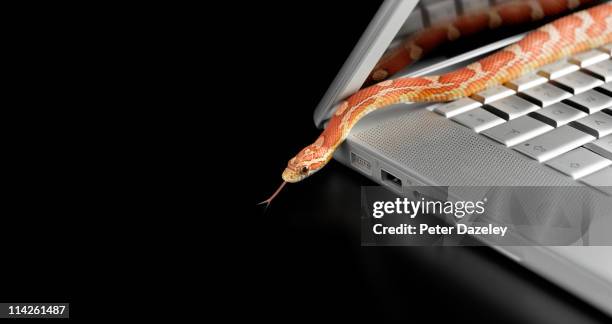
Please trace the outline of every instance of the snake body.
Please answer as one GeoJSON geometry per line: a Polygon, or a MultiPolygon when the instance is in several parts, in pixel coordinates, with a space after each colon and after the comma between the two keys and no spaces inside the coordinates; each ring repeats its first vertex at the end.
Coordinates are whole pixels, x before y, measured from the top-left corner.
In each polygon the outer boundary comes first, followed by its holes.
{"type": "Polygon", "coordinates": [[[359,91],[340,104],[320,136],[310,145],[306,147],[290,160],[282,175],[284,181],[280,188],[265,202],[269,203],[286,183],[292,183],[300,181],[323,168],[331,159],[335,150],[348,135],[353,126],[362,118],[372,111],[394,104],[408,102],[448,101],[471,95],[493,85],[498,85],[511,80],[544,65],[574,54],[612,42],[612,3],[607,2],[556,20],[529,33],[520,41],[465,67],[446,74],[434,76],[410,77],[384,81],[359,91]]]}
{"type": "Polygon", "coordinates": [[[484,10],[468,12],[452,21],[442,22],[412,34],[399,45],[386,53],[375,66],[364,84],[368,85],[385,80],[404,68],[422,57],[432,50],[444,43],[453,41],[489,29],[495,29],[505,26],[519,25],[540,20],[546,17],[556,16],[583,4],[594,1],[592,0],[518,0],[501,4],[484,10]]]}

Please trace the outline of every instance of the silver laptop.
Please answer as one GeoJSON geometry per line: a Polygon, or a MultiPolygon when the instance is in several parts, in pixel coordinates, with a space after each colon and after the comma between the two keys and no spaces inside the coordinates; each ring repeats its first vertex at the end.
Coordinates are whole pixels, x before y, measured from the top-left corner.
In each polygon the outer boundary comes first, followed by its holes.
{"type": "MultiPolygon", "coordinates": [[[[448,103],[406,104],[395,105],[372,113],[359,122],[333,158],[396,193],[407,196],[415,193],[405,189],[411,186],[444,186],[448,188],[472,186],[561,186],[586,188],[609,200],[612,194],[612,49],[609,45],[539,69],[536,73],[484,91],[471,97],[448,103]]],[[[340,101],[359,89],[374,66],[388,47],[402,35],[431,23],[436,18],[448,18],[474,7],[490,5],[494,1],[456,0],[385,0],[314,113],[314,122],[322,129],[340,101]]],[[[491,246],[510,258],[570,291],[612,315],[612,246],[551,246],[520,244],[516,246],[491,246]]],[[[437,74],[456,69],[521,39],[525,35],[516,35],[455,57],[426,59],[396,76],[437,74]]],[[[601,217],[584,226],[590,237],[612,237],[612,211],[608,217],[601,217]]]]}

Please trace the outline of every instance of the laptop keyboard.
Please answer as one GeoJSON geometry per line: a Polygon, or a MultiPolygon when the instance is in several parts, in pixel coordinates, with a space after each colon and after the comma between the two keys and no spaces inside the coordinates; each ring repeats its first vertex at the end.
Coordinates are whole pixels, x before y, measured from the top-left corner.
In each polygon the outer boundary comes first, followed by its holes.
{"type": "Polygon", "coordinates": [[[464,98],[436,107],[434,111],[466,127],[503,145],[585,184],[593,187],[612,186],[612,43],[600,48],[587,51],[540,68],[535,72],[520,77],[503,85],[491,87],[468,98],[464,98]]]}

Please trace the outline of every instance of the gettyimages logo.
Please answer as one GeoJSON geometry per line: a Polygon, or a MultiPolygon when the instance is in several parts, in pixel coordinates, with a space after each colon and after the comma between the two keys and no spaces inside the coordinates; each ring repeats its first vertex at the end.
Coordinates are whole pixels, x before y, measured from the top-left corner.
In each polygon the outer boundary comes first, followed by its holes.
{"type": "Polygon", "coordinates": [[[420,214],[440,214],[453,215],[457,218],[462,218],[467,215],[475,214],[480,215],[485,212],[485,204],[488,198],[483,198],[483,200],[473,201],[430,201],[423,198],[419,200],[410,200],[407,198],[398,198],[393,201],[375,201],[372,205],[372,216],[379,219],[387,214],[404,215],[414,218],[420,214]]]}

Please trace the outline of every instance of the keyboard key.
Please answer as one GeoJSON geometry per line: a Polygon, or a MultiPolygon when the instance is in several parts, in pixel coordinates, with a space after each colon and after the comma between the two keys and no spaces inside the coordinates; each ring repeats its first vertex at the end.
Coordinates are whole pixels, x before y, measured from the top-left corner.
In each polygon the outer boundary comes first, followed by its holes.
{"type": "Polygon", "coordinates": [[[592,75],[605,82],[609,82],[612,81],[612,60],[604,60],[604,61],[594,64],[584,68],[584,71],[592,75]]]}
{"type": "Polygon", "coordinates": [[[476,132],[480,132],[484,130],[500,124],[505,122],[503,119],[481,108],[476,108],[464,113],[451,118],[455,121],[475,131],[476,132]]]}
{"type": "Polygon", "coordinates": [[[554,79],[576,71],[580,68],[577,64],[573,64],[566,60],[562,60],[544,66],[539,69],[538,74],[539,74],[549,79],[554,79]]]}
{"type": "Polygon", "coordinates": [[[491,128],[481,133],[495,140],[500,143],[510,147],[537,136],[554,129],[553,127],[549,125],[528,116],[524,116],[491,128]]]}
{"type": "Polygon", "coordinates": [[[584,145],[584,147],[608,159],[612,160],[612,135],[610,135],[584,145]]]}
{"type": "Polygon", "coordinates": [[[539,110],[530,116],[554,127],[559,127],[573,121],[587,116],[587,113],[584,112],[571,107],[563,103],[558,103],[553,105],[539,110]]]}
{"type": "Polygon", "coordinates": [[[433,110],[448,118],[453,117],[459,114],[481,106],[481,103],[470,98],[461,98],[463,99],[456,100],[437,107],[433,110]]]}
{"type": "Polygon", "coordinates": [[[473,95],[472,98],[482,103],[486,104],[509,96],[515,93],[515,91],[511,89],[501,85],[499,85],[490,87],[485,90],[480,92],[473,95]]]}
{"type": "Polygon", "coordinates": [[[612,43],[610,43],[608,44],[603,46],[599,48],[599,50],[604,52],[608,54],[608,55],[612,55],[612,43]]]}
{"type": "Polygon", "coordinates": [[[584,177],[580,179],[580,181],[592,187],[594,187],[604,192],[609,195],[612,195],[612,168],[609,167],[584,177]]]}
{"type": "Polygon", "coordinates": [[[487,108],[492,112],[497,115],[507,120],[515,119],[516,118],[527,114],[536,110],[540,108],[532,103],[515,95],[513,95],[503,99],[490,103],[487,108]]]}
{"type": "Polygon", "coordinates": [[[564,153],[583,145],[594,140],[595,137],[566,125],[536,137],[513,147],[516,150],[540,162],[544,162],[564,153]]]}
{"type": "Polygon", "coordinates": [[[552,82],[556,85],[565,90],[574,94],[579,94],[591,89],[604,83],[603,81],[589,75],[583,72],[577,71],[558,78],[552,82]]]}
{"type": "Polygon", "coordinates": [[[603,109],[612,107],[612,97],[607,96],[597,91],[593,90],[588,91],[583,93],[572,97],[564,101],[568,104],[578,109],[590,114],[594,113],[603,109]]]}
{"type": "Polygon", "coordinates": [[[519,93],[520,96],[539,105],[539,106],[544,107],[551,105],[560,101],[568,98],[572,96],[572,94],[557,87],[556,87],[549,83],[547,83],[528,89],[521,93],[519,93]]]}
{"type": "Polygon", "coordinates": [[[547,82],[549,80],[544,77],[534,73],[532,74],[528,74],[518,78],[505,84],[505,86],[512,89],[516,91],[522,91],[547,82]]]}
{"type": "Polygon", "coordinates": [[[584,67],[600,62],[609,58],[610,56],[600,50],[591,50],[585,52],[579,53],[569,60],[571,63],[579,65],[580,67],[584,67]]]}
{"type": "Polygon", "coordinates": [[[596,113],[588,116],[577,120],[571,125],[577,128],[598,138],[600,138],[612,134],[612,116],[601,112],[596,113]]]}
{"type": "Polygon", "coordinates": [[[608,82],[610,83],[605,83],[605,84],[595,89],[609,96],[612,96],[612,82],[608,82]]]}
{"type": "Polygon", "coordinates": [[[607,159],[584,148],[578,148],[576,149],[550,160],[546,164],[555,169],[575,179],[580,178],[609,166],[612,165],[612,161],[607,159]]]}

